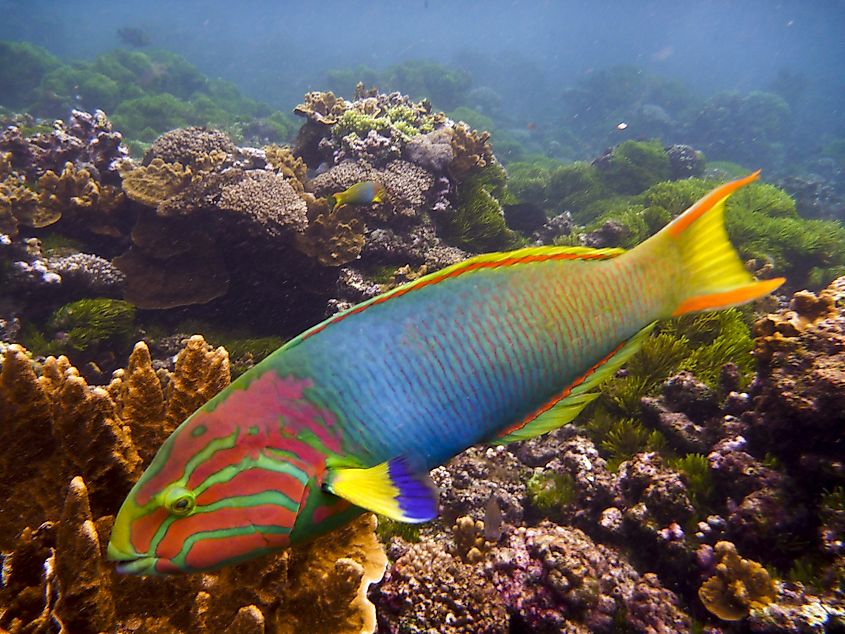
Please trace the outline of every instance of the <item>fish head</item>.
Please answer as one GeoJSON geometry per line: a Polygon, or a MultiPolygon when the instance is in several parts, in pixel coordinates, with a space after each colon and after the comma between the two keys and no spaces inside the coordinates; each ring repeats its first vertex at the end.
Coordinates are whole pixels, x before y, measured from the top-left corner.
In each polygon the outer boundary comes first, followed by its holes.
{"type": "Polygon", "coordinates": [[[232,385],[189,418],[167,439],[123,503],[116,515],[108,548],[108,559],[118,562],[119,573],[153,575],[214,570],[287,547],[308,486],[324,456],[298,438],[295,425],[286,421],[309,412],[301,397],[285,400],[283,392],[286,386],[271,371],[245,388],[232,385]]]}

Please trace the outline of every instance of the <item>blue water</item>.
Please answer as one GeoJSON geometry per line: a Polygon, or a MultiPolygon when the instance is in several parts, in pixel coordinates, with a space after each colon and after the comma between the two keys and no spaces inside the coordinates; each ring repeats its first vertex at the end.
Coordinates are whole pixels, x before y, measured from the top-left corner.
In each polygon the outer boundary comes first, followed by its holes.
{"type": "Polygon", "coordinates": [[[645,71],[681,81],[692,90],[706,96],[723,90],[766,90],[782,69],[799,74],[808,81],[791,123],[806,136],[842,136],[845,124],[840,104],[845,90],[841,69],[845,53],[845,3],[839,0],[773,2],[768,0],[710,0],[702,2],[547,2],[426,0],[355,2],[333,0],[317,3],[200,1],[85,2],[78,0],[6,0],[0,3],[0,39],[26,40],[46,47],[63,59],[88,59],[121,45],[115,30],[123,25],[141,28],[150,36],[152,46],[178,52],[210,76],[234,80],[246,94],[286,109],[296,104],[304,91],[324,88],[326,70],[364,65],[377,69],[412,59],[430,59],[470,70],[475,84],[495,89],[510,112],[518,110],[528,118],[540,118],[560,97],[561,89],[600,69],[630,63],[645,71]]]}

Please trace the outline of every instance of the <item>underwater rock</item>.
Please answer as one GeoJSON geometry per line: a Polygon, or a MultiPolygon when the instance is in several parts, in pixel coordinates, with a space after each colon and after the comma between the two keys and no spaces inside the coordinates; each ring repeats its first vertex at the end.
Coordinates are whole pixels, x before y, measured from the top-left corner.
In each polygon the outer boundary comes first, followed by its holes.
{"type": "Polygon", "coordinates": [[[703,175],[705,163],[704,158],[702,153],[687,145],[674,144],[665,149],[670,161],[671,179],[676,180],[692,177],[699,177],[703,175]]]}
{"type": "Polygon", "coordinates": [[[812,595],[799,583],[782,583],[777,586],[778,595],[775,601],[761,608],[754,609],[745,621],[752,632],[787,634],[836,632],[845,627],[845,598],[841,589],[821,596],[812,595]]]}
{"type": "Polygon", "coordinates": [[[552,245],[556,238],[570,235],[574,226],[571,213],[566,211],[549,219],[536,231],[532,234],[531,239],[535,245],[552,245]]]}
{"type": "MultiPolygon", "coordinates": [[[[641,503],[645,506],[648,521],[656,522],[661,526],[665,526],[672,522],[676,522],[682,525],[693,516],[694,510],[687,493],[687,489],[679,474],[665,467],[659,455],[653,452],[638,453],[631,460],[621,463],[617,484],[621,496],[630,508],[641,503]]],[[[638,521],[642,520],[643,516],[638,516],[638,521]]]]}
{"type": "Polygon", "coordinates": [[[649,578],[649,592],[642,586],[636,591],[639,576],[632,566],[617,552],[591,540],[580,529],[543,523],[535,528],[520,528],[505,536],[503,544],[491,553],[494,585],[511,612],[511,623],[525,631],[612,632],[616,621],[629,611],[636,613],[635,623],[646,624],[645,629],[633,631],[689,632],[689,617],[680,609],[678,600],[670,590],[661,587],[656,577],[649,578]]]}
{"type": "Polygon", "coordinates": [[[830,451],[841,442],[845,408],[845,290],[845,278],[839,278],[817,296],[807,292],[796,293],[787,309],[763,318],[755,326],[755,353],[764,363],[753,395],[756,414],[748,414],[746,418],[767,449],[773,450],[790,461],[800,461],[801,454],[808,453],[833,458],[830,451]]]}
{"type": "Polygon", "coordinates": [[[432,478],[440,489],[441,516],[446,523],[452,524],[459,516],[469,515],[476,519],[484,519],[487,502],[495,496],[505,521],[514,525],[520,524],[524,515],[523,502],[526,494],[525,485],[527,478],[526,468],[509,452],[503,448],[489,448],[473,447],[452,459],[447,464],[432,471],[432,478]]]}
{"type": "Polygon", "coordinates": [[[410,543],[406,552],[390,566],[384,580],[376,589],[373,597],[378,607],[378,631],[393,634],[412,631],[423,632],[433,629],[444,634],[506,634],[509,630],[506,606],[488,574],[481,573],[477,565],[465,563],[448,552],[440,542],[410,543]]]}
{"type": "Polygon", "coordinates": [[[104,112],[97,110],[93,114],[72,109],[68,123],[58,120],[53,123],[53,130],[25,138],[18,127],[10,126],[0,133],[0,152],[11,152],[13,168],[25,174],[28,180],[36,180],[48,171],[60,173],[68,162],[78,168],[86,167],[97,181],[116,186],[120,181],[118,170],[120,163],[128,157],[128,151],[124,145],[122,135],[112,129],[112,125],[104,112]]]}

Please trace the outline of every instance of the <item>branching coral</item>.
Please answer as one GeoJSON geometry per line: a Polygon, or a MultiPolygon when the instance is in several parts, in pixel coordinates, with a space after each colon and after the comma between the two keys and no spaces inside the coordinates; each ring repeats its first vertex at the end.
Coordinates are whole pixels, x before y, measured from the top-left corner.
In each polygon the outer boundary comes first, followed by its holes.
{"type": "Polygon", "coordinates": [[[303,547],[211,574],[158,579],[117,576],[104,558],[113,512],[140,473],[141,456],[147,461],[175,425],[229,382],[226,350],[212,350],[196,335],[180,353],[173,373],[154,372],[146,345],[138,344],[125,371],[118,372],[107,389],[87,386],[65,357],[47,359],[39,374],[24,350],[14,345],[5,350],[0,377],[0,489],[4,502],[0,519],[0,548],[9,553],[4,559],[4,582],[0,588],[0,627],[13,633],[59,629],[72,632],[141,630],[155,634],[169,634],[176,631],[247,631],[302,632],[356,634],[375,630],[375,610],[367,598],[368,585],[381,578],[387,561],[375,534],[375,516],[367,515],[322,539],[303,547]],[[165,374],[166,391],[158,375],[165,374]]]}
{"type": "Polygon", "coordinates": [[[739,620],[747,616],[752,610],[759,609],[773,602],[776,596],[776,588],[767,571],[759,563],[741,558],[737,553],[735,546],[729,542],[722,541],[716,544],[715,553],[718,558],[714,576],[710,577],[699,589],[699,596],[702,602],[709,611],[724,620],[739,620]]]}
{"type": "Polygon", "coordinates": [[[307,166],[301,158],[294,156],[291,149],[287,146],[269,145],[264,148],[266,159],[272,168],[286,178],[295,191],[301,195],[304,191],[304,185],[306,181],[307,173],[307,166]]]}
{"type": "Polygon", "coordinates": [[[58,220],[66,210],[91,208],[96,206],[99,198],[100,188],[88,170],[84,169],[77,170],[72,163],[67,162],[62,173],[58,175],[52,171],[48,171],[38,180],[39,198],[38,209],[29,224],[36,227],[46,226],[58,220]]]}
{"type": "Polygon", "coordinates": [[[330,211],[327,206],[310,221],[306,230],[298,242],[299,248],[306,254],[316,259],[322,266],[339,266],[355,260],[360,254],[365,244],[364,232],[365,228],[364,222],[358,217],[358,212],[353,206],[345,205],[330,211]]]}

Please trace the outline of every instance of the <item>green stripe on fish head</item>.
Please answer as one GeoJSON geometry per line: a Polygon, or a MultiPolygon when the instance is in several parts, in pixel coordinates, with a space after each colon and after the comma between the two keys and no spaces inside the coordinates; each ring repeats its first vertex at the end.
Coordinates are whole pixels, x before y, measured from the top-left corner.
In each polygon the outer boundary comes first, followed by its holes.
{"type": "Polygon", "coordinates": [[[309,381],[267,372],[244,376],[187,419],[164,443],[147,469],[132,489],[116,517],[108,550],[109,558],[119,562],[118,571],[139,574],[163,574],[217,569],[287,547],[309,482],[324,470],[326,457],[340,451],[339,433],[332,412],[308,400],[309,381]]]}

